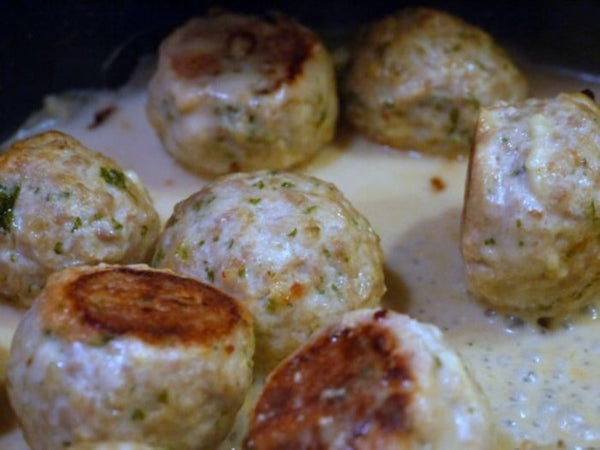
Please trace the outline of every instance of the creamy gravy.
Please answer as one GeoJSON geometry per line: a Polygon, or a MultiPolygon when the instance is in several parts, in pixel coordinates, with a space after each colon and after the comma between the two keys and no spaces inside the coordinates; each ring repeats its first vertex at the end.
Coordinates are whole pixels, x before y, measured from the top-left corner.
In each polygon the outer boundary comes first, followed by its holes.
{"type": "MultiPolygon", "coordinates": [[[[466,291],[459,249],[460,219],[467,163],[463,160],[454,161],[415,155],[375,145],[358,136],[342,137],[302,170],[336,184],[361,212],[365,214],[381,237],[386,259],[386,278],[388,289],[384,304],[421,320],[434,323],[443,330],[448,341],[463,357],[467,366],[488,396],[499,427],[505,436],[504,448],[529,448],[527,442],[550,448],[577,448],[600,447],[600,357],[600,322],[593,306],[570,321],[547,330],[532,323],[491,311],[471,299],[466,291]]],[[[117,92],[92,92],[70,95],[71,101],[65,103],[64,96],[47,99],[45,112],[24,126],[17,138],[51,127],[71,134],[87,146],[111,156],[124,167],[133,169],[139,174],[152,195],[163,221],[169,216],[175,203],[199,189],[207,180],[185,171],[163,151],[144,115],[145,92],[143,77],[117,92]],[[105,111],[105,120],[94,127],[99,111],[105,111]]],[[[600,95],[600,79],[577,74],[530,67],[528,71],[533,96],[552,96],[562,91],[573,91],[591,88],[600,95]]],[[[5,305],[0,305],[0,360],[22,313],[5,305]]],[[[0,449],[27,450],[18,429],[0,426],[0,449]]],[[[243,432],[245,415],[260,387],[259,379],[231,437],[221,448],[234,448],[243,432]]],[[[4,396],[0,394],[0,411],[8,408],[4,396]]]]}

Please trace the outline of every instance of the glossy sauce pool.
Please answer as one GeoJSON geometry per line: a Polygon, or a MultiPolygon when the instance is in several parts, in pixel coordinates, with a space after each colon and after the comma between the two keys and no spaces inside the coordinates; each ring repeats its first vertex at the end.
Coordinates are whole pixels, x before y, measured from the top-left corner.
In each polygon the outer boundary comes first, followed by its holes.
{"type": "MultiPolygon", "coordinates": [[[[474,301],[467,293],[459,249],[460,221],[467,165],[467,161],[421,156],[376,145],[358,136],[343,134],[302,170],[336,184],[356,207],[367,217],[381,238],[385,256],[387,293],[383,301],[384,305],[440,327],[449,342],[463,358],[468,368],[489,398],[496,421],[504,436],[501,448],[600,448],[600,324],[593,306],[567,322],[557,324],[550,329],[516,318],[497,313],[474,301]]],[[[58,129],[74,136],[87,146],[111,156],[124,167],[137,171],[152,195],[163,220],[167,219],[176,203],[199,189],[207,180],[185,171],[163,151],[144,114],[145,92],[142,75],[127,87],[115,92],[89,92],[76,95],[69,101],[52,97],[47,101],[46,110],[53,117],[41,116],[23,128],[19,137],[49,128],[58,129]]],[[[542,97],[589,88],[600,94],[600,78],[530,66],[528,72],[532,96],[542,97]]],[[[4,412],[0,414],[0,449],[26,450],[27,446],[13,420],[4,412]]],[[[2,367],[2,352],[6,350],[22,312],[0,304],[0,371],[2,367]]],[[[243,432],[245,413],[252,403],[252,394],[230,438],[221,448],[236,448],[243,432]]],[[[0,412],[9,410],[5,395],[0,394],[0,412]]],[[[252,392],[259,392],[260,379],[252,392]]]]}

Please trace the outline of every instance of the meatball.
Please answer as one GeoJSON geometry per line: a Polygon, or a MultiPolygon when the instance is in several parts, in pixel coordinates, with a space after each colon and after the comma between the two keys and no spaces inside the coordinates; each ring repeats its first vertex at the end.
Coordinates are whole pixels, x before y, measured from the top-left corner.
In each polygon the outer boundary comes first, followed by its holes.
{"type": "Polygon", "coordinates": [[[72,137],[56,131],[49,131],[15,143],[7,152],[0,154],[0,297],[21,306],[28,306],[43,286],[48,275],[56,270],[81,264],[146,262],[151,255],[161,226],[160,220],[148,193],[135,173],[123,170],[112,160],[87,148],[72,137]]]}
{"type": "Polygon", "coordinates": [[[515,100],[524,98],[527,90],[525,78],[507,56],[486,32],[445,12],[423,8],[407,8],[366,27],[358,33],[355,45],[351,49],[350,62],[344,82],[345,113],[348,120],[361,132],[380,143],[399,148],[449,156],[467,152],[471,143],[479,107],[497,100],[515,100]]]}
{"type": "Polygon", "coordinates": [[[8,372],[8,393],[26,440],[33,450],[63,449],[68,444],[114,441],[129,441],[180,449],[214,449],[227,434],[251,384],[254,341],[250,314],[240,303],[225,294],[198,281],[141,265],[125,266],[99,265],[67,268],[50,276],[44,290],[25,314],[16,331],[10,353],[8,372]]]}
{"type": "Polygon", "coordinates": [[[458,355],[443,341],[441,333],[435,326],[417,322],[404,315],[384,310],[364,309],[347,313],[321,329],[270,374],[251,415],[249,429],[244,445],[244,449],[305,449],[314,448],[341,449],[494,449],[494,432],[486,399],[466,371],[458,355]]]}
{"type": "Polygon", "coordinates": [[[481,110],[469,168],[462,222],[462,251],[469,288],[479,298],[498,308],[516,311],[531,311],[540,316],[554,316],[579,308],[600,292],[600,146],[600,107],[589,97],[583,93],[564,94],[548,99],[535,99],[514,103],[501,102],[481,110]]]}
{"type": "Polygon", "coordinates": [[[184,166],[194,171],[211,174],[267,169],[284,169],[305,161],[333,138],[338,112],[337,97],[333,65],[327,50],[315,34],[284,15],[276,14],[266,19],[220,11],[208,15],[192,19],[165,39],[159,49],[158,67],[149,85],[147,115],[167,151],[184,166]]]}
{"type": "Polygon", "coordinates": [[[343,312],[360,307],[378,305],[384,290],[382,252],[379,239],[364,216],[359,213],[333,184],[305,175],[281,172],[258,171],[253,173],[231,174],[213,182],[178,204],[159,239],[153,264],[211,283],[244,302],[254,316],[257,345],[256,365],[268,369],[306,340],[312,332],[331,318],[343,312]]]}

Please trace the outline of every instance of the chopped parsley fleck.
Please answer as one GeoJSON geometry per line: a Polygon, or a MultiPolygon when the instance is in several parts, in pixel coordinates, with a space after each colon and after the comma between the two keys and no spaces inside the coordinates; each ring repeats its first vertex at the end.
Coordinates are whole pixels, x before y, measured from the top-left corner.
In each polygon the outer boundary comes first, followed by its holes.
{"type": "Polygon", "coordinates": [[[589,220],[591,220],[594,226],[600,226],[600,217],[597,210],[594,199],[592,199],[589,205],[587,213],[589,220]]]}
{"type": "Polygon", "coordinates": [[[238,269],[238,277],[242,278],[245,277],[246,273],[246,268],[243,266],[238,269]]]}
{"type": "Polygon", "coordinates": [[[118,221],[115,218],[111,218],[111,222],[113,230],[117,231],[122,229],[123,227],[123,225],[118,221]]]}
{"type": "Polygon", "coordinates": [[[277,301],[273,297],[269,297],[265,306],[266,311],[269,313],[274,313],[277,311],[278,307],[277,301]]]}
{"type": "Polygon", "coordinates": [[[167,390],[166,389],[161,391],[157,394],[157,401],[160,403],[164,404],[168,404],[169,402],[169,395],[167,390]]]}
{"type": "Polygon", "coordinates": [[[55,243],[54,249],[54,253],[57,254],[62,254],[63,252],[63,243],[60,241],[59,241],[55,243]]]}
{"type": "Polygon", "coordinates": [[[123,172],[116,169],[110,169],[105,167],[101,167],[100,172],[101,177],[103,178],[105,182],[109,184],[119,188],[125,190],[127,189],[126,178],[123,172]]]}
{"type": "Polygon", "coordinates": [[[288,237],[295,237],[297,234],[297,230],[295,227],[293,230],[288,233],[288,237]]]}
{"type": "Polygon", "coordinates": [[[190,255],[189,248],[182,244],[181,247],[180,245],[176,251],[177,256],[181,259],[184,260],[185,260],[189,259],[190,255]]]}
{"type": "Polygon", "coordinates": [[[263,180],[259,180],[259,181],[253,184],[253,186],[258,188],[259,189],[263,189],[265,186],[263,180]]]}
{"type": "Polygon", "coordinates": [[[82,225],[82,221],[80,217],[76,217],[73,222],[73,224],[71,228],[71,232],[73,232],[80,228],[82,225]]]}
{"type": "Polygon", "coordinates": [[[296,186],[293,183],[289,182],[285,181],[287,182],[282,182],[281,187],[286,188],[292,188],[296,186]]]}
{"type": "Polygon", "coordinates": [[[261,198],[251,198],[247,200],[249,201],[248,202],[253,205],[257,205],[259,202],[260,204],[261,198]]]}
{"type": "Polygon", "coordinates": [[[314,205],[307,207],[304,211],[305,214],[309,214],[313,212],[317,207],[317,205],[314,205]]]}
{"type": "Polygon", "coordinates": [[[7,232],[11,231],[13,224],[13,212],[20,190],[20,184],[10,189],[0,184],[0,228],[7,232]]]}
{"type": "Polygon", "coordinates": [[[214,272],[215,271],[207,267],[205,270],[206,276],[209,282],[214,282],[215,277],[214,272]]]}
{"type": "Polygon", "coordinates": [[[496,242],[494,238],[492,237],[493,238],[488,238],[484,241],[484,245],[488,246],[492,246],[496,244],[496,242]]]}
{"type": "Polygon", "coordinates": [[[137,408],[132,411],[131,418],[132,421],[141,421],[145,419],[146,415],[144,411],[141,409],[137,408]]]}

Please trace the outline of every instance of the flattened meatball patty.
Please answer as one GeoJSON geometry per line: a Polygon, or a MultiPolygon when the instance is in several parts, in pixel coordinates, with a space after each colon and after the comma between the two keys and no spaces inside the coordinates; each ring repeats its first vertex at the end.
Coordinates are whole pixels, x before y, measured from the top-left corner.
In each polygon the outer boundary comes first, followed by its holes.
{"type": "Polygon", "coordinates": [[[494,435],[487,403],[465,370],[460,359],[444,342],[440,331],[432,325],[422,324],[403,315],[385,310],[366,309],[347,313],[314,334],[311,339],[277,367],[270,375],[251,415],[249,431],[244,443],[245,449],[374,449],[493,449],[494,435]]]}
{"type": "Polygon", "coordinates": [[[378,237],[365,218],[348,201],[334,185],[306,175],[261,171],[252,173],[228,175],[214,182],[178,204],[159,239],[153,264],[212,283],[245,303],[254,316],[257,345],[257,362],[263,367],[271,367],[307,339],[309,335],[327,321],[343,312],[360,307],[378,305],[384,290],[382,252],[378,237]]]}
{"type": "Polygon", "coordinates": [[[112,160],[87,148],[72,137],[56,131],[49,131],[15,143],[7,152],[0,154],[0,297],[23,306],[28,306],[44,285],[48,275],[56,270],[81,264],[112,263],[145,263],[151,254],[160,229],[160,220],[149,195],[136,174],[122,169],[112,160]]]}
{"type": "Polygon", "coordinates": [[[486,32],[444,12],[425,8],[407,8],[366,27],[359,33],[351,53],[350,63],[344,83],[345,111],[347,118],[357,129],[378,142],[403,149],[448,155],[467,152],[471,143],[479,107],[497,100],[515,100],[524,98],[526,91],[526,79],[486,32]]]}
{"type": "Polygon", "coordinates": [[[45,288],[25,315],[15,334],[10,354],[8,373],[8,393],[26,440],[33,450],[63,449],[69,444],[115,441],[130,441],[178,449],[214,449],[226,435],[251,383],[254,345],[251,317],[244,307],[231,297],[198,281],[144,266],[114,266],[100,265],[65,269],[50,276],[45,288]]]}
{"type": "Polygon", "coordinates": [[[479,119],[473,153],[471,157],[463,213],[462,236],[462,250],[469,287],[475,295],[496,307],[514,310],[530,310],[541,316],[552,316],[579,308],[600,292],[600,127],[600,107],[587,95],[575,93],[548,99],[532,99],[518,103],[502,103],[483,109],[479,119]]]}
{"type": "Polygon", "coordinates": [[[279,14],[264,18],[214,11],[206,16],[192,19],[165,39],[160,47],[157,71],[150,83],[147,110],[148,117],[166,149],[183,165],[191,170],[215,174],[262,169],[282,169],[305,161],[333,138],[338,108],[333,66],[329,55],[317,36],[291,19],[279,14]]]}

